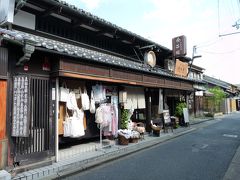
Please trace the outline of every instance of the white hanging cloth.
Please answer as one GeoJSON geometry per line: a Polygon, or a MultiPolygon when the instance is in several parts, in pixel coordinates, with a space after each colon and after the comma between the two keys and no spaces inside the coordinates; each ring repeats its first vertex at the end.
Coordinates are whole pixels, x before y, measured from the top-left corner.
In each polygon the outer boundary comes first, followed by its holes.
{"type": "Polygon", "coordinates": [[[160,89],[159,90],[159,100],[158,113],[159,114],[163,113],[163,92],[162,91],[164,90],[160,89]]]}

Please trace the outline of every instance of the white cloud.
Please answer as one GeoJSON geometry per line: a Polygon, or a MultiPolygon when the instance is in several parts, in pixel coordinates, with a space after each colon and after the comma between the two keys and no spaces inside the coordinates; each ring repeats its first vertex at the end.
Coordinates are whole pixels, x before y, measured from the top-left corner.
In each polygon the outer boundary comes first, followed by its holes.
{"type": "Polygon", "coordinates": [[[96,9],[100,6],[101,2],[102,4],[104,0],[79,0],[83,3],[84,3],[88,11],[89,9],[90,11],[96,9]]]}
{"type": "Polygon", "coordinates": [[[64,0],[70,4],[77,6],[79,8],[81,8],[85,10],[91,11],[96,9],[99,8],[99,7],[102,3],[106,1],[107,0],[64,0]]]}
{"type": "Polygon", "coordinates": [[[175,23],[178,23],[186,18],[190,15],[192,11],[190,7],[191,7],[191,0],[171,0],[167,1],[163,0],[149,0],[149,2],[153,4],[154,9],[152,11],[144,13],[144,19],[147,20],[160,20],[161,24],[163,22],[175,23]]]}

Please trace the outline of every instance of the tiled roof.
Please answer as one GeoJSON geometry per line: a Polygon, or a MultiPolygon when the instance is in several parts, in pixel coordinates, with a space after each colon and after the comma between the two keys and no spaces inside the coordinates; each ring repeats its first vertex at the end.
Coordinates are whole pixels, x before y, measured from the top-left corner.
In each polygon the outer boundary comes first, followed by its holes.
{"type": "Polygon", "coordinates": [[[99,52],[95,50],[90,49],[74,45],[51,39],[31,34],[14,30],[8,30],[1,28],[0,29],[0,36],[8,40],[11,40],[15,42],[21,43],[23,44],[25,39],[29,39],[30,40],[34,43],[36,47],[41,47],[52,50],[58,52],[60,52],[66,55],[69,55],[82,58],[79,60],[83,61],[86,59],[90,60],[94,62],[103,63],[111,65],[135,70],[164,76],[169,77],[197,82],[202,82],[202,81],[188,78],[190,79],[183,78],[176,76],[169,72],[157,67],[153,68],[145,64],[139,62],[135,62],[127,59],[115,56],[105,53],[99,52]]]}
{"type": "Polygon", "coordinates": [[[205,75],[203,75],[203,80],[207,83],[208,83],[221,87],[226,89],[230,89],[231,87],[231,85],[230,84],[226,82],[212,77],[205,75]]]}

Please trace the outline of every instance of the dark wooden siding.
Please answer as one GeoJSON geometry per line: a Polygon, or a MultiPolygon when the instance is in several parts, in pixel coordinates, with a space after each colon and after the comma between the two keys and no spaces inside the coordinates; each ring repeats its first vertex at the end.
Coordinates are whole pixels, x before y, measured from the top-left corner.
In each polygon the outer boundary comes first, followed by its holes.
{"type": "Polygon", "coordinates": [[[128,70],[118,69],[111,67],[90,64],[76,63],[76,62],[64,59],[61,59],[60,62],[59,76],[65,76],[78,78],[96,80],[112,82],[121,83],[131,84],[135,85],[139,85],[147,87],[156,87],[167,88],[187,90],[193,90],[193,85],[191,82],[179,80],[180,79],[172,79],[158,75],[153,75],[145,74],[138,72],[128,70]]]}
{"type": "Polygon", "coordinates": [[[0,47],[0,78],[7,78],[8,62],[8,50],[5,48],[0,47]]]}

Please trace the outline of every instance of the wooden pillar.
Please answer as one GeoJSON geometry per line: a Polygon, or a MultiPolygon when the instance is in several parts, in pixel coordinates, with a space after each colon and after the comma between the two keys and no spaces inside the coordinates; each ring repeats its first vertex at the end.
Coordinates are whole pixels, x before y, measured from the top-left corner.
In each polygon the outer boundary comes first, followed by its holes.
{"type": "Polygon", "coordinates": [[[150,123],[151,119],[151,92],[149,88],[147,88],[146,91],[145,95],[146,93],[146,131],[149,132],[151,131],[150,123]]]}
{"type": "Polygon", "coordinates": [[[6,129],[6,116],[7,98],[7,81],[5,80],[0,80],[0,169],[1,169],[6,166],[7,162],[7,146],[6,129]]]}

